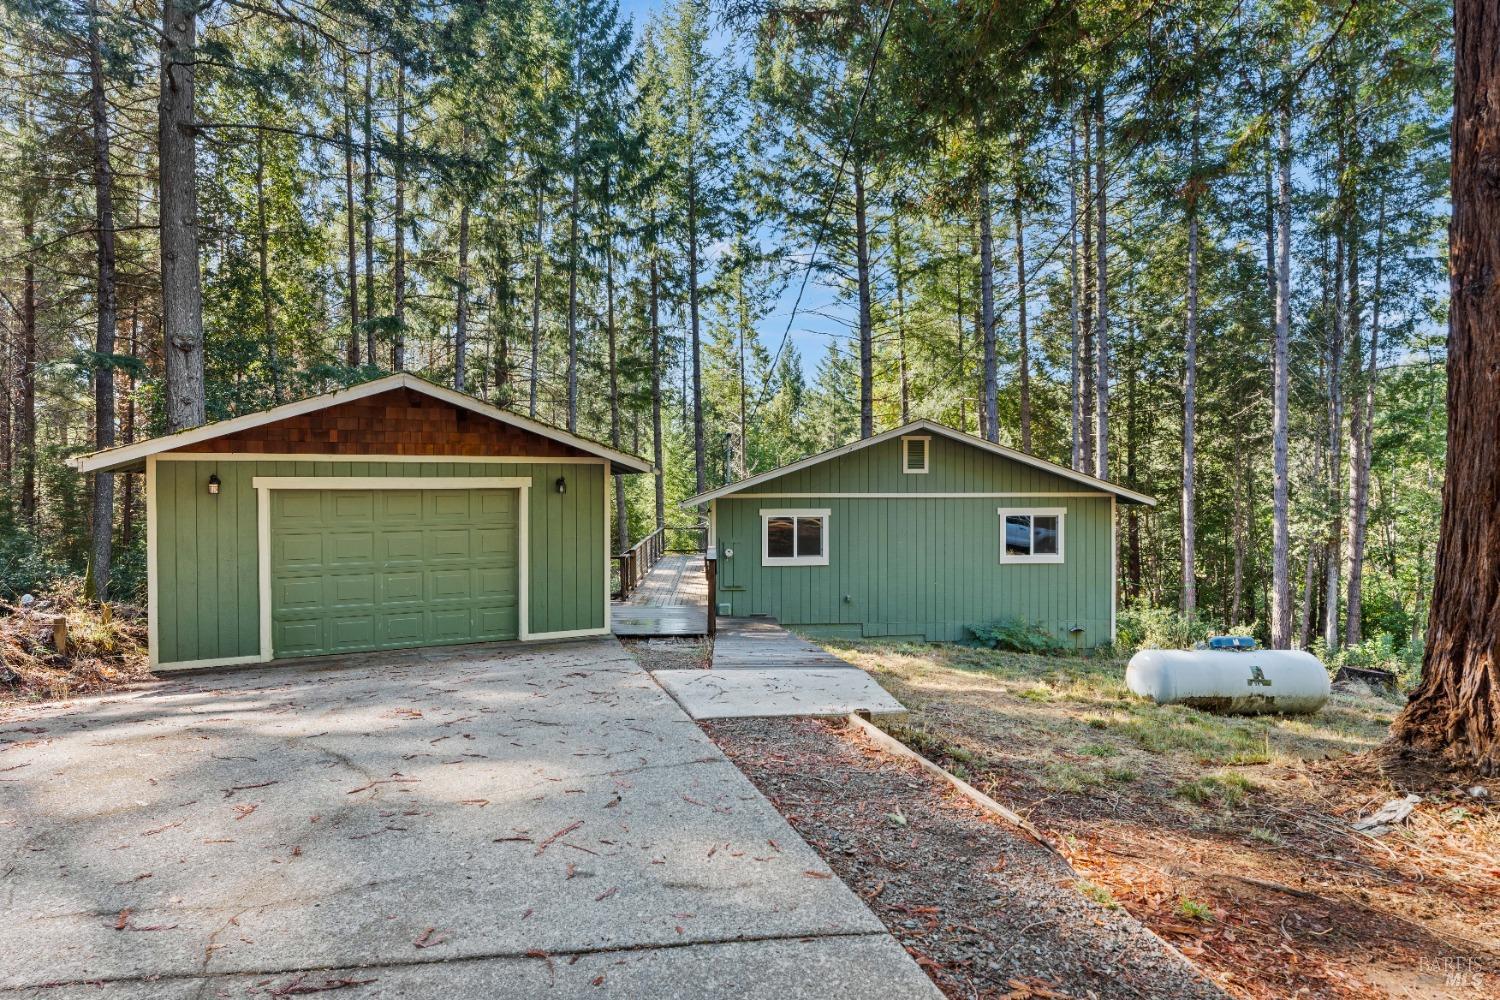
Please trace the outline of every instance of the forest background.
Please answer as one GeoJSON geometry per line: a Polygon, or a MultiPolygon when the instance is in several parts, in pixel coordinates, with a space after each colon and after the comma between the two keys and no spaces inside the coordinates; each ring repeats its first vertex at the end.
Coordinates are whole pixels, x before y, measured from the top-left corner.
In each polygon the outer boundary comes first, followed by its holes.
{"type": "Polygon", "coordinates": [[[394,0],[377,8],[346,0],[0,0],[0,598],[82,576],[111,599],[144,602],[143,503],[138,475],[79,477],[65,458],[405,370],[656,460],[660,475],[620,478],[615,528],[620,549],[660,526],[693,522],[676,504],[697,491],[924,416],[1159,497],[1157,508],[1121,510],[1119,571],[1126,642],[1233,629],[1349,662],[1396,666],[1414,680],[1427,616],[1444,474],[1451,13],[1448,3],[1284,0],[974,4],[666,0],[623,13],[614,0],[394,0]]]}

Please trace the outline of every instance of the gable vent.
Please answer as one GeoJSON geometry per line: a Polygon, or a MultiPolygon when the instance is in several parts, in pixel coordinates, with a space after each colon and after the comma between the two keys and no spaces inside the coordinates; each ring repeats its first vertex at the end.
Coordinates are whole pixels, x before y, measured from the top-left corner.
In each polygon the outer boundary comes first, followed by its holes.
{"type": "Polygon", "coordinates": [[[923,436],[902,437],[903,449],[902,456],[903,472],[910,474],[928,473],[928,453],[930,438],[923,436]]]}

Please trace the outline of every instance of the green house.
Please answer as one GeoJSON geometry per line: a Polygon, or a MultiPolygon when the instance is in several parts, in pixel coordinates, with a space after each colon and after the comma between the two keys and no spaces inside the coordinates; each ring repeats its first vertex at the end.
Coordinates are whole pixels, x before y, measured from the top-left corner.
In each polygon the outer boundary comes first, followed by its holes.
{"type": "Polygon", "coordinates": [[[1014,616],[1038,624],[1063,641],[1089,648],[1114,639],[1116,610],[1116,512],[1119,504],[1155,505],[1154,498],[930,421],[922,420],[690,498],[683,506],[708,505],[710,550],[717,561],[716,611],[723,616],[768,616],[810,634],[844,638],[895,637],[935,641],[962,640],[966,626],[1014,616]]]}
{"type": "Polygon", "coordinates": [[[145,479],[150,658],[153,669],[168,670],[337,653],[485,641],[555,639],[610,632],[609,482],[612,474],[651,472],[649,462],[401,372],[354,387],[76,459],[81,472],[143,472],[145,479]]]}

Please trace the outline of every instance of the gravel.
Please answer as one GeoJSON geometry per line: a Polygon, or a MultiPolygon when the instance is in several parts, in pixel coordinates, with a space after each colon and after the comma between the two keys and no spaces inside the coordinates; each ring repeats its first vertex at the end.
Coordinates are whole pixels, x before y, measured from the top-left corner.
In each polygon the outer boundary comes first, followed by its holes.
{"type": "Polygon", "coordinates": [[[859,894],[940,988],[950,997],[1220,998],[1226,996],[1188,961],[1128,915],[1089,899],[1067,863],[1010,825],[986,813],[913,764],[883,752],[840,723],[804,719],[738,720],[704,724],[710,735],[848,885],[859,894]]]}

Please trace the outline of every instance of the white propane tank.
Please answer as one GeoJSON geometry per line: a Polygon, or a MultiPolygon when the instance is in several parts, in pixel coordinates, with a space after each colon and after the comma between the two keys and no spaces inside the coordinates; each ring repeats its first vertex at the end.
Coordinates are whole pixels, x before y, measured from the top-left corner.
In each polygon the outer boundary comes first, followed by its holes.
{"type": "Polygon", "coordinates": [[[1327,670],[1317,658],[1302,650],[1152,650],[1136,652],[1127,665],[1126,684],[1131,692],[1160,704],[1180,704],[1210,712],[1237,714],[1305,714],[1318,712],[1330,696],[1330,680],[1327,670]]]}

